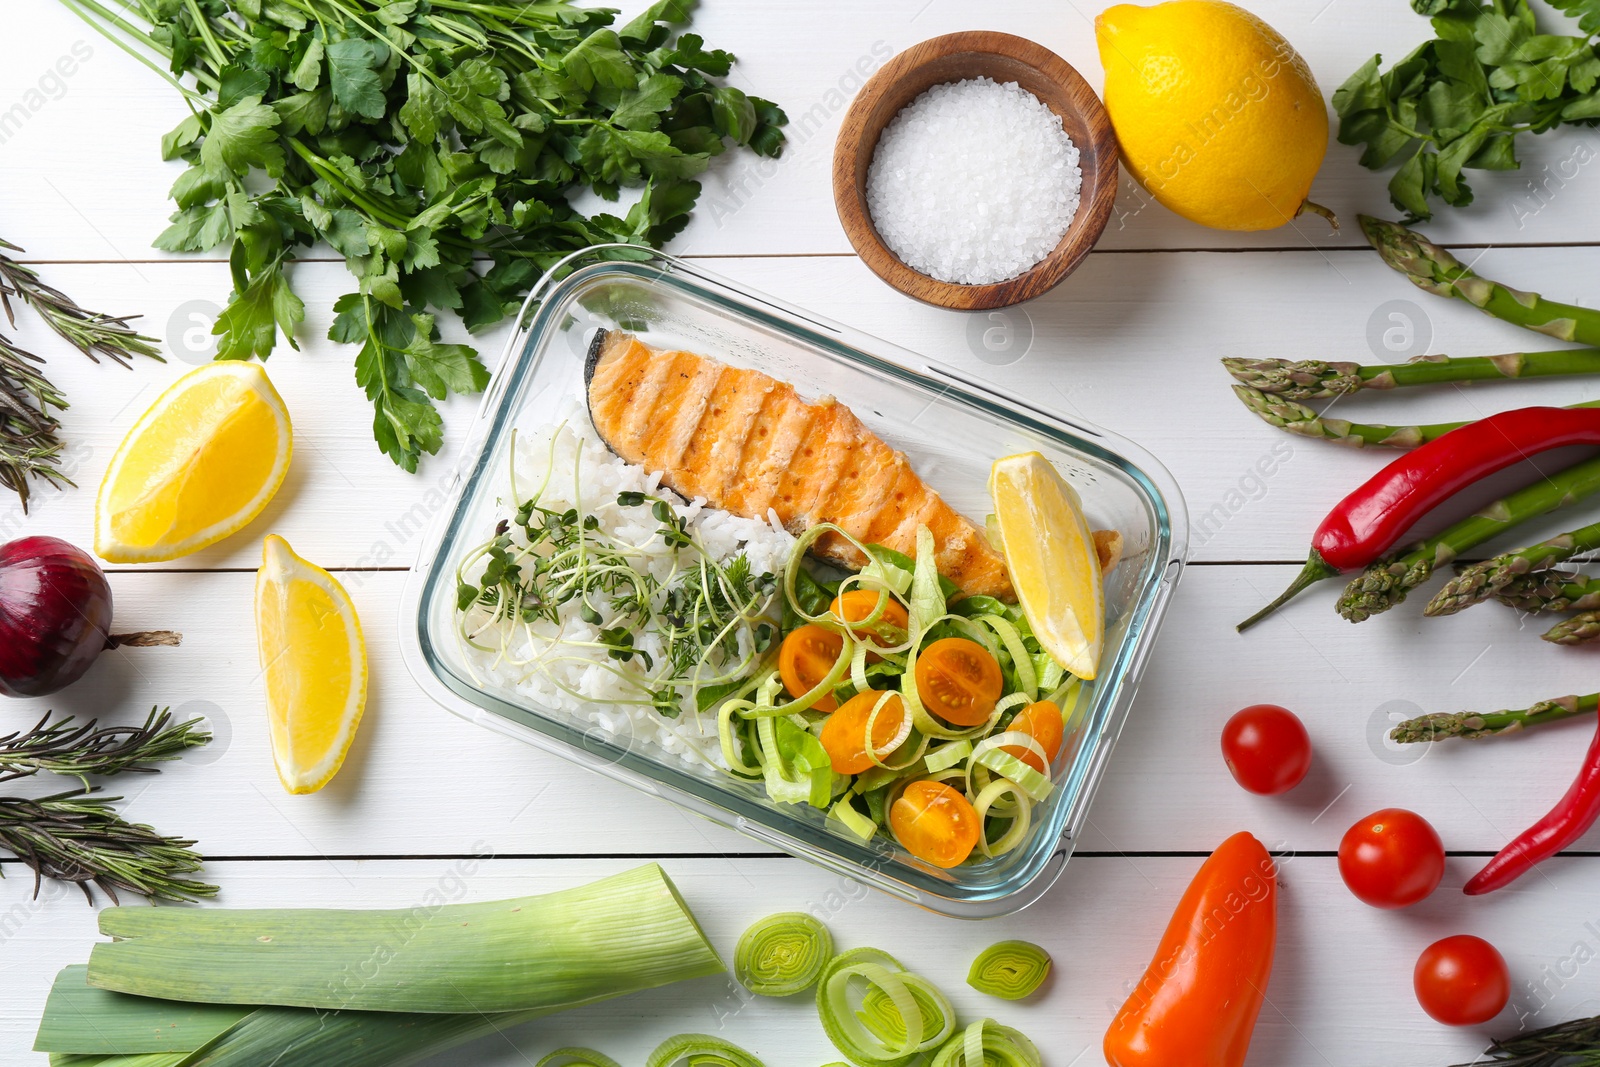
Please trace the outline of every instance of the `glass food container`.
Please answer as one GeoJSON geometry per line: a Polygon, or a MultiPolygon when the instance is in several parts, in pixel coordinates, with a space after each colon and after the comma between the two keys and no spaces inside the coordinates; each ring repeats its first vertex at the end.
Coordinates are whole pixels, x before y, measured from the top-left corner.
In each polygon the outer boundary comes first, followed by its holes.
{"type": "Polygon", "coordinates": [[[688,262],[625,245],[581,252],[564,263],[571,273],[536,286],[465,445],[447,505],[429,532],[407,589],[399,626],[406,660],[421,687],[448,710],[665,799],[772,846],[934,911],[957,917],[978,918],[1012,913],[1042,896],[1066,865],[1127,713],[1186,557],[1187,520],[1180,492],[1166,469],[1136,445],[1111,433],[1049,413],[902,349],[727,281],[688,262]],[[692,351],[792,382],[807,400],[829,393],[848,406],[958,510],[981,525],[991,506],[986,487],[990,464],[999,456],[1037,449],[1079,490],[1093,528],[1121,531],[1126,553],[1106,583],[1107,633],[1099,678],[1079,686],[1053,773],[1058,788],[1039,806],[1026,843],[1001,857],[943,870],[912,857],[884,835],[864,843],[819,809],[769,801],[761,786],[623,737],[610,736],[576,715],[540,706],[508,687],[477,683],[465,662],[454,627],[457,562],[515,508],[500,501],[512,432],[554,422],[582,396],[584,354],[596,327],[625,329],[654,346],[692,351]]]}

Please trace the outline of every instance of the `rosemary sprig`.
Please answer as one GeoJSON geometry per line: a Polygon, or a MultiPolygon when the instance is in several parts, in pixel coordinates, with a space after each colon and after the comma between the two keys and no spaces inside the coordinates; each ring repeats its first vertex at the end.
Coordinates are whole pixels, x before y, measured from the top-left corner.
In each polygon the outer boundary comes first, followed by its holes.
{"type": "Polygon", "coordinates": [[[1481,1067],[1492,1064],[1502,1067],[1600,1067],[1600,1016],[1591,1016],[1553,1025],[1492,1042],[1488,1050],[1470,1063],[1457,1067],[1481,1067]]]}
{"type": "Polygon", "coordinates": [[[48,712],[34,728],[0,737],[0,783],[46,771],[78,778],[88,788],[87,775],[110,775],[125,771],[153,772],[159,769],[149,764],[177,759],[188,749],[207,743],[212,739],[199,718],[171,726],[170,709],[153,709],[143,725],[99,727],[96,720],[75,726],[71,715],[50,723],[48,712]]]}
{"type": "MultiPolygon", "coordinates": [[[[114,316],[84,309],[63,292],[43,282],[37,272],[0,252],[0,302],[11,325],[16,326],[10,297],[16,296],[35,310],[52,330],[97,363],[102,355],[126,367],[133,356],[143,355],[165,362],[156,346],[158,339],[140,334],[129,325],[130,320],[140,316],[114,316]]],[[[19,247],[0,238],[0,248],[22,253],[19,247]]]]}
{"type": "MultiPolygon", "coordinates": [[[[60,424],[50,411],[67,409],[65,397],[42,373],[43,360],[0,333],[0,484],[18,495],[25,513],[29,507],[31,479],[40,479],[58,487],[74,485],[60,467],[62,444],[58,435],[60,424]]],[[[103,355],[126,368],[133,356],[144,355],[164,362],[152,338],[137,333],[128,323],[133,316],[112,316],[82,308],[62,291],[42,281],[37,272],[0,251],[0,304],[11,327],[16,325],[13,296],[33,309],[53,331],[97,363],[103,355]]],[[[0,249],[18,252],[22,249],[0,238],[0,249]]]]}
{"type": "Polygon", "coordinates": [[[62,446],[58,436],[59,422],[51,413],[51,409],[63,410],[68,406],[64,397],[38,368],[43,362],[38,356],[18,346],[0,333],[0,484],[18,494],[26,513],[30,496],[30,478],[37,478],[58,486],[73,484],[59,468],[62,446]]]}
{"type": "Polygon", "coordinates": [[[0,737],[0,783],[46,771],[79,778],[83,789],[42,798],[0,797],[0,847],[17,855],[35,874],[35,897],[45,877],[75,882],[92,904],[91,882],[117,902],[117,889],[156,899],[187,900],[215,894],[216,887],[184,877],[200,868],[201,857],[190,849],[191,840],[163,836],[148,826],[128,822],[111,806],[120,797],[98,797],[86,779],[88,775],[112,775],[127,771],[157,772],[152,764],[176,759],[186,750],[212,740],[198,718],[172,726],[170,709],[153,709],[142,725],[99,727],[96,719],[77,726],[70,715],[51,723],[49,712],[31,729],[0,737]]]}
{"type": "Polygon", "coordinates": [[[216,894],[217,887],[185,877],[201,868],[202,858],[192,850],[193,840],[163,836],[147,825],[134,824],[121,817],[111,805],[121,797],[99,797],[87,789],[38,798],[0,797],[0,845],[18,856],[35,874],[35,897],[45,877],[76,883],[92,905],[91,884],[99,887],[116,903],[118,890],[170,901],[191,901],[216,894]]]}

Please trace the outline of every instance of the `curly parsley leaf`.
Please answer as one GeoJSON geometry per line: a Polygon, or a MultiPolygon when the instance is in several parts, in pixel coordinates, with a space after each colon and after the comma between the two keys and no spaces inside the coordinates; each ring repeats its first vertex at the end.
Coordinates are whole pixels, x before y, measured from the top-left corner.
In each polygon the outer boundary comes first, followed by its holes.
{"type": "Polygon", "coordinates": [[[424,142],[434,141],[445,127],[449,117],[449,102],[443,91],[428,77],[420,73],[410,73],[407,78],[407,99],[397,115],[414,140],[424,142]]]}
{"type": "Polygon", "coordinates": [[[210,126],[199,149],[200,164],[213,172],[223,172],[235,178],[243,177],[253,167],[259,167],[275,178],[283,173],[285,155],[274,128],[281,122],[277,112],[257,95],[246,97],[220,111],[212,113],[210,126]]]}
{"type": "Polygon", "coordinates": [[[624,93],[610,120],[616,125],[631,130],[653,130],[659,127],[663,113],[669,109],[683,90],[684,81],[670,75],[656,73],[640,81],[638,89],[624,93]]]}
{"type": "MultiPolygon", "coordinates": [[[[1412,221],[1430,218],[1434,198],[1456,207],[1474,201],[1464,171],[1517,169],[1516,137],[1570,122],[1588,122],[1600,117],[1600,58],[1593,38],[1540,33],[1527,0],[1503,0],[1490,7],[1473,0],[1412,0],[1413,9],[1431,17],[1436,36],[1386,71],[1381,71],[1381,55],[1368,60],[1334,93],[1333,106],[1340,118],[1339,142],[1363,147],[1361,165],[1374,170],[1398,163],[1389,183],[1390,198],[1412,221]]],[[[1556,5],[1575,17],[1591,36],[1600,28],[1600,0],[1567,0],[1556,5]]]]}
{"type": "Polygon", "coordinates": [[[362,345],[355,361],[355,379],[375,408],[373,432],[381,450],[403,469],[414,472],[422,454],[436,452],[442,443],[442,420],[426,394],[414,383],[404,349],[415,341],[415,325],[406,315],[359,292],[342,296],[334,305],[336,316],[328,336],[335,341],[362,345]]]}
{"type": "Polygon", "coordinates": [[[662,62],[718,77],[724,77],[729,73],[735,60],[733,54],[720,50],[705,50],[703,38],[698,35],[685,33],[681,36],[674,47],[663,54],[662,62]]]}
{"type": "Polygon", "coordinates": [[[1569,16],[1578,19],[1580,28],[1590,35],[1600,34],[1600,0],[1550,0],[1552,6],[1569,16]]]}
{"type": "Polygon", "coordinates": [[[233,230],[226,203],[212,203],[183,209],[171,216],[171,225],[156,238],[152,246],[163,250],[177,252],[198,252],[213,249],[231,238],[233,230]]]}
{"type": "Polygon", "coordinates": [[[304,91],[315,90],[321,82],[323,61],[326,54],[324,42],[320,37],[310,37],[304,51],[294,68],[289,80],[298,88],[304,91]]]}
{"type": "MultiPolygon", "coordinates": [[[[132,7],[152,24],[123,44],[158,50],[169,69],[201,86],[200,109],[161,138],[162,157],[189,164],[170,189],[176,210],[155,244],[171,251],[198,252],[229,244],[234,289],[217,325],[220,358],[267,358],[281,335],[292,345],[306,312],[291,283],[296,255],[322,241],[343,257],[359,288],[338,301],[330,338],[358,346],[355,377],[374,407],[373,433],[381,450],[408,470],[442,445],[442,424],[434,402],[483,389],[489,376],[471,346],[442,342],[435,315],[454,310],[474,333],[512,314],[537,279],[575,251],[610,242],[656,247],[681,232],[701,191],[694,178],[724,152],[743,146],[765,157],[781,153],[787,116],[777,106],[720,84],[735,59],[683,29],[695,0],[657,0],[619,29],[612,10],[553,0],[524,5],[432,4],[418,0],[352,4],[339,0],[161,0],[132,7]],[[639,196],[627,210],[588,215],[574,208],[569,194],[584,186],[615,202],[630,188],[639,196]]],[[[94,25],[114,37],[125,27],[94,25]]]]}
{"type": "Polygon", "coordinates": [[[414,330],[412,339],[401,351],[412,379],[436,399],[443,399],[451,393],[473,393],[481,391],[488,384],[489,374],[472,348],[463,344],[445,344],[439,342],[440,332],[432,315],[414,313],[410,315],[414,330]]]}
{"type": "Polygon", "coordinates": [[[335,102],[348,111],[368,118],[381,119],[387,110],[378,69],[387,58],[388,50],[380,41],[352,38],[333,43],[326,48],[330,84],[335,102]]]}
{"type": "Polygon", "coordinates": [[[620,39],[633,43],[648,46],[655,37],[665,31],[666,27],[657,24],[681,24],[688,23],[697,0],[657,0],[619,31],[620,39]]]}
{"type": "Polygon", "coordinates": [[[216,358],[220,360],[265,359],[272,353],[279,330],[294,348],[294,330],[304,318],[304,304],[293,291],[283,270],[283,252],[279,251],[263,264],[251,264],[251,243],[241,240],[236,243],[229,261],[236,288],[213,327],[213,333],[221,335],[216,358]]]}
{"type": "Polygon", "coordinates": [[[452,393],[481,392],[490,378],[473,349],[466,345],[441,343],[434,316],[411,308],[397,309],[360,292],[342,296],[334,305],[336,316],[328,335],[333,341],[362,345],[356,361],[356,379],[376,408],[374,430],[381,449],[403,468],[413,472],[421,454],[435,452],[442,442],[442,422],[428,398],[443,399],[452,393]]]}
{"type": "Polygon", "coordinates": [[[562,70],[585,90],[592,90],[598,86],[616,89],[631,88],[638,79],[634,66],[623,50],[621,41],[617,33],[609,29],[597,32],[586,38],[567,53],[562,62],[562,70]]]}

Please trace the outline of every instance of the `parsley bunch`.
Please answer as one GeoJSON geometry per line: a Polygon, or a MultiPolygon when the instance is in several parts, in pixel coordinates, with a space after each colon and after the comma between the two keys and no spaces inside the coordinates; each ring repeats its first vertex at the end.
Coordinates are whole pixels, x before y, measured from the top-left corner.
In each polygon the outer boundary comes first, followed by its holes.
{"type": "Polygon", "coordinates": [[[441,343],[436,314],[455,310],[471,332],[489,327],[511,313],[540,274],[566,255],[598,243],[619,242],[658,247],[682,229],[701,189],[692,179],[731,144],[771,157],[781,153],[786,116],[774,105],[712,80],[727,75],[735,58],[673,28],[687,22],[695,0],[659,0],[618,30],[613,11],[548,0],[61,0],[107,36],[156,69],[186,96],[193,113],[162,139],[163,157],[190,163],[170,190],[178,209],[155,245],[169,251],[200,252],[231,243],[232,296],[216,324],[220,359],[267,358],[281,335],[291,346],[305,310],[286,269],[295,251],[323,240],[342,255],[360,287],[337,301],[330,339],[360,346],[355,377],[376,409],[373,432],[381,449],[407,471],[442,444],[442,421],[433,403],[453,393],[481,391],[489,376],[472,347],[441,343]],[[614,202],[623,187],[642,187],[642,196],[625,215],[579,213],[567,198],[583,186],[614,202]],[[171,75],[149,60],[149,50],[166,57],[171,75]],[[199,91],[177,80],[191,74],[199,91]]]}
{"type": "Polygon", "coordinates": [[[1600,115],[1600,59],[1593,34],[1600,32],[1600,0],[1551,0],[1553,6],[1577,19],[1586,36],[1540,34],[1527,0],[1411,0],[1416,12],[1430,17],[1436,35],[1390,69],[1380,73],[1381,56],[1372,57],[1333,94],[1333,106],[1340,117],[1339,142],[1365,146],[1360,163],[1372,170],[1402,160],[1388,185],[1392,201],[1412,221],[1429,219],[1434,196],[1455,207],[1470,204],[1474,194],[1462,177],[1463,169],[1516,170],[1515,137],[1570,123],[1593,125],[1600,115]]]}

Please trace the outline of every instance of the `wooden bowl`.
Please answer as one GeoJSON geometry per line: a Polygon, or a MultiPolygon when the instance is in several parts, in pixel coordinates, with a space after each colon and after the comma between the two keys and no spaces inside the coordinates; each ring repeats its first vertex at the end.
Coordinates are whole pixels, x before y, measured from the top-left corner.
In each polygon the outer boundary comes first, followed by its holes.
{"type": "Polygon", "coordinates": [[[833,164],[833,185],[837,211],[849,240],[866,265],[893,288],[923,302],[960,311],[1006,307],[1038,296],[1060,283],[1092,249],[1110,217],[1117,190],[1119,156],[1115,135],[1103,104],[1081,75],[1057,54],[1029,40],[1002,32],[966,31],[933,38],[899,53],[869,79],[846,113],[836,143],[833,164]],[[979,77],[1018,84],[1056,112],[1079,152],[1082,183],[1078,212],[1061,241],[1044,259],[1020,275],[998,283],[971,285],[939,281],[908,266],[884,244],[872,221],[866,198],[867,175],[883,128],[907,105],[932,86],[979,77]]]}

